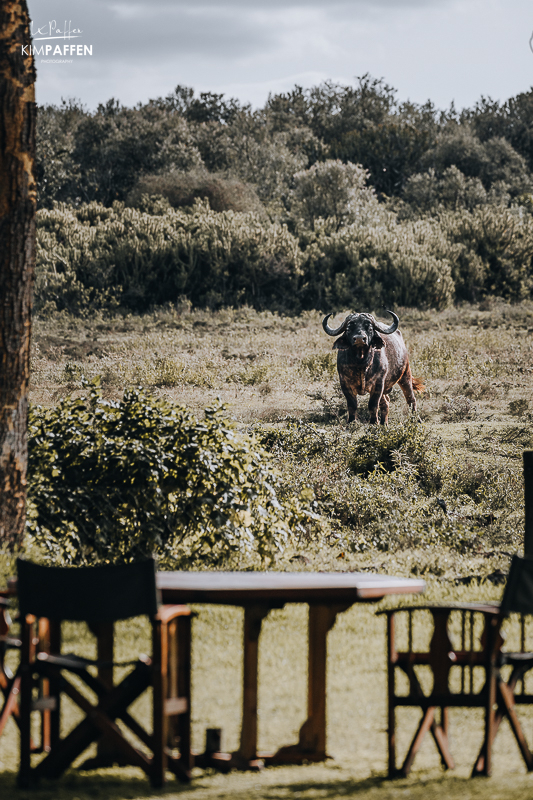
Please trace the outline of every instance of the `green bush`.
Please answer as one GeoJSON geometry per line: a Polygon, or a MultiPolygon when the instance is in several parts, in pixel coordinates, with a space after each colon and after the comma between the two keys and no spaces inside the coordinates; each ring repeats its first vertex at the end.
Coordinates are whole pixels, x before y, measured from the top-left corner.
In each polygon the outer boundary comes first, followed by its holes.
{"type": "Polygon", "coordinates": [[[326,378],[332,378],[335,374],[337,370],[335,356],[331,353],[316,353],[302,358],[300,365],[300,371],[309,376],[315,380],[320,380],[326,378]]]}
{"type": "Polygon", "coordinates": [[[507,209],[501,206],[479,206],[471,212],[445,212],[439,217],[443,233],[449,243],[453,277],[457,300],[475,301],[488,296],[496,296],[516,302],[530,297],[533,289],[532,263],[533,255],[533,219],[520,208],[507,209]]]}
{"type": "Polygon", "coordinates": [[[331,234],[325,224],[310,242],[304,253],[304,302],[308,307],[374,309],[384,305],[388,307],[407,306],[443,308],[450,304],[454,297],[454,284],[452,279],[449,246],[441,231],[428,220],[398,224],[393,214],[385,215],[382,210],[373,220],[367,220],[365,224],[353,224],[331,234]]]}
{"type": "Polygon", "coordinates": [[[218,211],[254,212],[266,218],[266,214],[253,188],[241,181],[203,170],[188,172],[173,171],[161,174],[142,176],[127,197],[127,204],[145,210],[146,197],[156,196],[164,198],[173,209],[185,206],[193,206],[196,199],[207,200],[211,209],[218,211]]]}
{"type": "Polygon", "coordinates": [[[277,491],[281,481],[269,457],[251,437],[237,433],[224,418],[222,407],[206,409],[204,420],[198,420],[182,407],[171,405],[140,390],[128,391],[121,402],[105,401],[95,383],[84,397],[64,399],[55,409],[32,408],[29,421],[28,526],[30,540],[37,543],[51,560],[75,564],[128,561],[147,553],[157,553],[163,565],[182,568],[194,565],[215,565],[241,554],[269,559],[300,533],[313,516],[309,491],[301,498],[286,494],[280,501],[277,491]]]}
{"type": "Polygon", "coordinates": [[[533,290],[533,218],[520,207],[507,208],[488,204],[459,211],[439,207],[434,218],[402,219],[373,200],[356,207],[357,221],[337,228],[336,215],[314,219],[314,230],[300,230],[300,240],[284,224],[268,222],[259,214],[212,210],[204,200],[187,209],[172,209],[165,198],[145,195],[143,209],[127,207],[116,201],[111,209],[95,202],[74,208],[63,204],[38,212],[35,308],[40,315],[55,310],[81,314],[120,307],[137,312],[170,302],[208,308],[249,305],[254,308],[296,313],[308,309],[334,310],[345,309],[367,310],[400,306],[441,309],[458,300],[474,301],[491,295],[514,301],[531,297],[533,290]]]}
{"type": "Polygon", "coordinates": [[[38,212],[37,236],[38,248],[35,295],[35,305],[38,312],[53,306],[58,310],[90,313],[96,308],[109,307],[110,301],[138,312],[186,297],[196,306],[211,307],[248,304],[256,308],[282,308],[292,304],[296,292],[301,256],[297,241],[283,225],[267,223],[253,214],[212,211],[207,203],[198,201],[192,211],[167,209],[167,213],[145,213],[117,202],[110,209],[95,202],[75,208],[64,205],[38,212]]]}

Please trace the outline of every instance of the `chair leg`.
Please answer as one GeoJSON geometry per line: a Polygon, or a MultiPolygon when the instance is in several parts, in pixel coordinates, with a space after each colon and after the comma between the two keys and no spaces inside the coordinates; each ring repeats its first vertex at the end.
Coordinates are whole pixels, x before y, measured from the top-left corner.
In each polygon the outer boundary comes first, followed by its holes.
{"type": "Polygon", "coordinates": [[[5,700],[0,713],[0,735],[1,735],[10,716],[12,715],[16,718],[15,716],[18,710],[18,698],[17,696],[20,692],[20,673],[15,676],[5,694],[5,700]]]}
{"type": "Polygon", "coordinates": [[[489,777],[492,771],[492,751],[494,741],[498,727],[496,717],[496,679],[494,667],[489,666],[487,669],[487,700],[485,710],[485,731],[483,767],[480,774],[489,777]]]}
{"type": "Polygon", "coordinates": [[[158,620],[153,623],[153,647],[152,651],[153,685],[153,751],[152,770],[150,778],[151,785],[155,788],[159,788],[165,785],[167,761],[166,751],[168,740],[168,719],[165,713],[165,702],[167,697],[168,669],[168,625],[158,620]]]}
{"type": "Polygon", "coordinates": [[[434,720],[431,726],[431,732],[440,755],[443,766],[447,769],[455,769],[455,764],[449,748],[448,731],[448,708],[441,708],[441,725],[437,724],[434,720]]]}
{"type": "Polygon", "coordinates": [[[523,733],[520,723],[515,710],[514,695],[512,691],[503,680],[498,680],[498,691],[503,702],[505,712],[527,768],[529,772],[533,771],[533,757],[523,733]]]}
{"type": "MultiPolygon", "coordinates": [[[[59,743],[60,739],[61,701],[61,694],[60,683],[55,679],[50,679],[48,688],[50,695],[56,698],[56,704],[54,709],[50,712],[49,727],[49,738],[48,747],[44,749],[48,751],[55,747],[59,743]]],[[[48,631],[49,637],[49,652],[61,654],[61,622],[50,622],[48,631]]]]}
{"type": "Polygon", "coordinates": [[[31,654],[32,648],[32,631],[33,625],[29,618],[21,619],[21,638],[22,642],[21,653],[21,662],[19,667],[20,677],[20,758],[18,778],[17,782],[20,789],[30,788],[31,783],[31,730],[32,680],[31,654]]]}
{"type": "Polygon", "coordinates": [[[434,722],[435,711],[435,707],[429,707],[424,713],[416,733],[400,771],[401,777],[406,777],[411,769],[413,762],[426,734],[431,728],[434,722]]]}

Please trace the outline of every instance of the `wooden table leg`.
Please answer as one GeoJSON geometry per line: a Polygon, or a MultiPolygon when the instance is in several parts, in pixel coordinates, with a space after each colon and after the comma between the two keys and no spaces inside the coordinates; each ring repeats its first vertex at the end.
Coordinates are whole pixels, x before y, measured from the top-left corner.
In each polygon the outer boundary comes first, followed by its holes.
{"type": "Polygon", "coordinates": [[[232,756],[231,765],[241,769],[259,769],[262,765],[257,756],[257,711],[259,639],[263,620],[268,614],[271,609],[267,606],[254,606],[245,607],[244,613],[243,660],[243,708],[241,733],[239,749],[232,756]]]}
{"type": "Polygon", "coordinates": [[[334,625],[337,614],[348,609],[351,604],[330,606],[312,605],[309,609],[309,644],[308,667],[308,716],[300,730],[298,744],[281,748],[273,756],[265,759],[265,763],[298,763],[304,761],[321,761],[327,759],[326,744],[326,722],[327,634],[334,625]]]}
{"type": "MultiPolygon", "coordinates": [[[[257,753],[257,714],[259,641],[262,623],[273,606],[261,605],[244,606],[243,654],[243,699],[241,732],[239,749],[232,754],[208,750],[204,753],[195,756],[195,765],[202,767],[211,767],[224,772],[234,769],[245,770],[260,770],[263,766],[263,756],[259,757],[257,753]]],[[[275,607],[280,608],[284,605],[276,603],[275,607]]]]}

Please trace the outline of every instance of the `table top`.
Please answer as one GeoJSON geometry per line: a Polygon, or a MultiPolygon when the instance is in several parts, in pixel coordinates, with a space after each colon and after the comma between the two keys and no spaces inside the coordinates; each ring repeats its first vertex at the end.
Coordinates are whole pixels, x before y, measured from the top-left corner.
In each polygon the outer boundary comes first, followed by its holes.
{"type": "Polygon", "coordinates": [[[234,605],[246,605],[265,602],[281,603],[292,602],[324,604],[378,600],[389,594],[419,593],[425,591],[425,581],[417,579],[407,579],[387,575],[367,573],[329,572],[320,573],[304,572],[214,572],[196,571],[178,572],[157,572],[157,582],[164,603],[183,603],[200,602],[234,605]]]}

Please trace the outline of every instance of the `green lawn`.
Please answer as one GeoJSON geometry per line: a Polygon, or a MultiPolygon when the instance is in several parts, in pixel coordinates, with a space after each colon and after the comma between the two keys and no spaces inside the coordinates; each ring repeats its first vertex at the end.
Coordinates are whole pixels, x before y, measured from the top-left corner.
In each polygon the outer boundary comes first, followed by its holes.
{"type": "MultiPolygon", "coordinates": [[[[385,635],[384,618],[374,614],[381,606],[359,605],[340,615],[329,639],[328,686],[328,746],[333,759],[324,764],[264,769],[263,773],[235,773],[223,775],[195,770],[191,786],[183,786],[172,779],[163,791],[153,792],[141,772],[133,768],[104,770],[94,773],[69,772],[56,784],[44,783],[37,792],[18,792],[15,787],[17,732],[12,721],[0,742],[0,797],[65,799],[108,798],[115,800],[126,798],[178,797],[205,800],[212,798],[328,798],[356,797],[365,799],[420,798],[529,798],[533,798],[533,776],[527,776],[514,741],[505,723],[497,739],[493,778],[470,780],[468,774],[482,739],[483,725],[481,712],[466,710],[451,711],[452,750],[458,766],[453,773],[444,774],[431,738],[426,741],[409,779],[390,782],[386,778],[386,718],[385,635]]],[[[232,750],[238,745],[241,692],[241,610],[228,607],[197,606],[198,616],[194,621],[193,686],[194,748],[201,751],[206,727],[223,727],[223,749],[232,750]]],[[[272,611],[263,626],[260,657],[259,748],[266,750],[294,742],[306,711],[306,607],[298,605],[272,611]]],[[[129,657],[133,648],[146,652],[148,645],[148,624],[123,623],[119,629],[117,659],[129,657]]],[[[427,598],[496,599],[502,591],[487,583],[450,592],[436,582],[430,587],[427,598]]],[[[65,649],[94,654],[94,645],[82,625],[67,625],[65,632],[65,649]]],[[[399,748],[405,752],[417,721],[416,711],[400,711],[399,748]]],[[[533,741],[533,715],[526,711],[523,716],[526,735],[533,741]]],[[[136,710],[142,717],[148,714],[148,698],[140,701],[136,710]]],[[[65,723],[72,724],[74,717],[72,710],[65,723]]]]}

